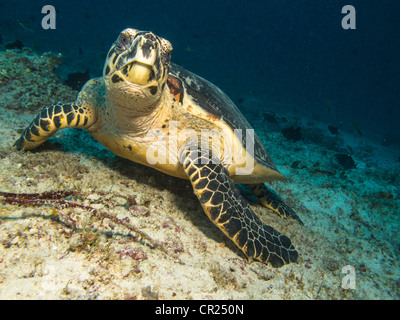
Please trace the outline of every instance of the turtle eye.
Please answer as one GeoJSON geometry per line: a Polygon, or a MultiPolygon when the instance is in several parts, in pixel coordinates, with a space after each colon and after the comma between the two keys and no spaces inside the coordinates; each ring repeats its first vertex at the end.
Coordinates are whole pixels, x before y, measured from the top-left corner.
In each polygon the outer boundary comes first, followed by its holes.
{"type": "Polygon", "coordinates": [[[131,39],[129,35],[122,33],[119,37],[117,41],[117,49],[120,50],[124,50],[128,49],[131,43],[131,39]]]}

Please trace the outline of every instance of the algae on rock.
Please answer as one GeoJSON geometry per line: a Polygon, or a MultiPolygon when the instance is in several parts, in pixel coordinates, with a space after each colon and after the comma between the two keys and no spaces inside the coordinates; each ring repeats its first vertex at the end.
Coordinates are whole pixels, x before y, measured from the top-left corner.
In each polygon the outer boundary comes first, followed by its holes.
{"type": "Polygon", "coordinates": [[[62,58],[61,54],[55,54],[48,52],[40,55],[28,48],[24,48],[21,50],[12,50],[0,51],[0,94],[2,98],[0,102],[2,107],[19,112],[36,112],[45,106],[60,101],[72,101],[76,99],[77,92],[62,83],[60,79],[54,71],[61,64],[62,58]]]}

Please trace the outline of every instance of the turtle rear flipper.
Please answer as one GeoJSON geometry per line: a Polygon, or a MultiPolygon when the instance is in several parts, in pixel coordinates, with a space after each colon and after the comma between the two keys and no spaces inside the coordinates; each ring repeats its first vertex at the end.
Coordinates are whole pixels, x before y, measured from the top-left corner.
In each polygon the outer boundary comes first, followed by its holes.
{"type": "Polygon", "coordinates": [[[264,183],[257,184],[250,184],[248,185],[254,195],[258,198],[260,202],[264,207],[268,208],[280,216],[286,219],[288,218],[292,218],[298,221],[301,225],[305,225],[304,224],[296,213],[287,205],[273,192],[266,187],[264,183]]]}
{"type": "Polygon", "coordinates": [[[75,103],[70,103],[66,104],[57,104],[48,106],[44,108],[24,131],[18,140],[13,145],[19,150],[30,150],[37,147],[43,143],[54,134],[57,130],[70,127],[81,128],[88,128],[95,120],[92,112],[87,108],[75,103]]]}
{"type": "Polygon", "coordinates": [[[188,149],[181,153],[180,159],[185,171],[194,188],[194,192],[199,200],[206,214],[214,224],[238,246],[250,260],[254,258],[265,263],[269,262],[275,267],[280,267],[285,264],[297,261],[298,254],[288,237],[280,233],[271,227],[263,223],[259,218],[251,209],[248,203],[240,194],[233,181],[229,178],[228,171],[217,161],[209,158],[208,154],[202,152],[198,150],[188,149]]]}

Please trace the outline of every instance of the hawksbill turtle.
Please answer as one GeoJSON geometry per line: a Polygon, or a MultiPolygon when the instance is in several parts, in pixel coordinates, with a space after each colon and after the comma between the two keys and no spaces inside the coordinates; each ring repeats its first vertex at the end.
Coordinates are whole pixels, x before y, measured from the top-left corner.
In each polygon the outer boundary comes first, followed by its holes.
{"type": "Polygon", "coordinates": [[[278,170],[259,138],[245,118],[230,99],[216,86],[204,79],[170,62],[172,47],[169,41],[149,32],[128,28],[123,30],[108,52],[102,77],[89,80],[83,87],[74,102],[50,105],[44,108],[24,131],[14,145],[20,150],[29,150],[38,147],[58,130],[65,128],[85,128],[99,142],[116,155],[153,168],[172,176],[187,179],[191,182],[195,194],[209,219],[242,250],[250,262],[254,259],[278,267],[297,260],[298,254],[289,238],[261,221],[238,190],[235,183],[247,184],[263,205],[285,218],[290,217],[301,222],[297,215],[283,201],[263,184],[269,181],[286,179],[278,170]]]}

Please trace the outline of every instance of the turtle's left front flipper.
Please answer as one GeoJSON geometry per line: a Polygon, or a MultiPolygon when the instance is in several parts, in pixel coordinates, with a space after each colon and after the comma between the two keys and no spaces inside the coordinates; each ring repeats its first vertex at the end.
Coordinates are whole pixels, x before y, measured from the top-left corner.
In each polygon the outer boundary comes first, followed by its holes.
{"type": "Polygon", "coordinates": [[[70,103],[66,104],[57,104],[48,106],[42,109],[42,110],[32,122],[24,131],[19,139],[15,142],[14,146],[19,150],[28,150],[36,148],[53,135],[57,130],[70,127],[79,128],[88,128],[93,124],[96,118],[92,110],[78,103],[70,103]]]}
{"type": "Polygon", "coordinates": [[[183,165],[184,170],[193,186],[194,192],[199,200],[206,214],[213,223],[239,247],[250,260],[254,258],[265,263],[269,262],[275,267],[279,267],[283,265],[297,260],[298,254],[288,237],[280,233],[271,227],[263,223],[259,218],[252,210],[247,202],[240,194],[233,181],[229,178],[228,171],[217,161],[209,158],[208,154],[200,151],[187,149],[182,152],[180,156],[180,160],[183,165]]]}

